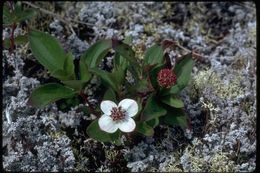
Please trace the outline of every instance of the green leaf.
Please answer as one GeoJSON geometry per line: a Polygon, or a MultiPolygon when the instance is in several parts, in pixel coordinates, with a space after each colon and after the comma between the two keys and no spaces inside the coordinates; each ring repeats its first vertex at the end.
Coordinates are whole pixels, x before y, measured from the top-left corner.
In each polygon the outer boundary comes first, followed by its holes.
{"type": "Polygon", "coordinates": [[[11,43],[10,38],[7,38],[3,40],[3,44],[4,48],[9,49],[11,45],[11,43]]]}
{"type": "MultiPolygon", "coordinates": [[[[142,111],[142,99],[139,97],[137,97],[136,102],[137,100],[138,107],[138,111],[137,115],[142,111]]],[[[135,118],[139,117],[138,116],[133,117],[135,118]]]]}
{"type": "Polygon", "coordinates": [[[68,78],[67,80],[72,79],[70,80],[75,80],[76,78],[74,70],[74,60],[73,56],[71,52],[69,52],[66,56],[66,57],[63,68],[68,78]]]}
{"type": "Polygon", "coordinates": [[[134,86],[137,92],[146,92],[148,89],[148,81],[146,80],[140,80],[136,83],[138,84],[134,86]]]}
{"type": "Polygon", "coordinates": [[[157,77],[159,72],[163,67],[165,65],[161,64],[159,65],[158,65],[153,68],[152,69],[149,75],[150,77],[150,79],[152,86],[156,89],[160,88],[159,87],[157,80],[157,77]]]}
{"type": "Polygon", "coordinates": [[[117,69],[113,69],[112,74],[111,72],[111,76],[115,79],[115,81],[119,88],[125,81],[126,69],[121,68],[123,67],[118,67],[117,69]]]}
{"type": "Polygon", "coordinates": [[[117,139],[111,142],[113,143],[113,144],[117,146],[121,146],[123,144],[120,139],[119,137],[118,139],[117,139]]]}
{"type": "Polygon", "coordinates": [[[109,40],[101,40],[92,45],[82,56],[81,58],[86,65],[90,68],[93,68],[98,66],[100,62],[105,56],[112,47],[112,42],[109,38],[109,40]]]}
{"type": "Polygon", "coordinates": [[[152,119],[148,121],[146,121],[147,125],[148,125],[153,128],[155,128],[158,124],[159,126],[159,118],[155,118],[153,119],[152,119]]]}
{"type": "Polygon", "coordinates": [[[173,94],[175,95],[180,93],[182,89],[184,89],[187,85],[190,79],[191,74],[192,70],[192,69],[194,62],[192,58],[191,54],[187,54],[189,55],[185,55],[181,61],[177,64],[176,65],[174,70],[177,77],[177,81],[176,84],[169,89],[162,89],[162,91],[160,93],[161,96],[171,95],[173,94]]]}
{"type": "MultiPolygon", "coordinates": [[[[122,66],[124,70],[129,64],[129,69],[134,76],[137,76],[139,74],[138,69],[141,69],[141,67],[139,63],[137,61],[135,57],[135,53],[129,45],[119,41],[115,41],[114,46],[113,44],[113,48],[115,51],[117,56],[118,53],[119,55],[127,60],[127,62],[123,60],[120,60],[120,62],[116,62],[116,66],[120,66],[122,65],[118,63],[123,63],[122,66]]],[[[119,59],[117,57],[115,58],[119,59]]]]}
{"type": "Polygon", "coordinates": [[[173,107],[177,108],[181,108],[185,106],[184,105],[183,101],[175,96],[169,96],[162,98],[162,99],[161,101],[166,104],[173,107]]]}
{"type": "Polygon", "coordinates": [[[132,45],[131,44],[133,40],[133,38],[130,34],[129,36],[125,37],[124,41],[122,42],[128,45],[132,45]]]}
{"type": "Polygon", "coordinates": [[[24,44],[28,42],[28,35],[27,34],[25,35],[19,35],[16,37],[15,38],[15,43],[18,44],[24,44]]]}
{"type": "Polygon", "coordinates": [[[145,106],[144,109],[142,116],[142,120],[145,121],[151,120],[152,119],[157,118],[166,114],[168,112],[163,108],[162,108],[156,100],[158,99],[153,95],[149,97],[145,106]]]}
{"type": "Polygon", "coordinates": [[[188,83],[189,82],[192,70],[192,69],[194,62],[191,54],[187,54],[189,55],[185,55],[181,61],[177,64],[176,65],[174,70],[176,74],[177,78],[177,84],[180,90],[181,90],[186,87],[186,86],[188,83]]]}
{"type": "Polygon", "coordinates": [[[20,22],[31,18],[37,13],[32,9],[28,9],[22,10],[21,5],[16,5],[15,7],[14,14],[16,18],[15,17],[15,22],[20,22]]]}
{"type": "MultiPolygon", "coordinates": [[[[122,68],[124,70],[128,67],[129,63],[129,61],[127,59],[120,55],[120,53],[116,52],[115,53],[114,63],[115,69],[122,68]]],[[[132,38],[133,37],[129,36],[125,38],[123,42],[124,43],[128,45],[130,45],[132,42],[132,38]]]]}
{"type": "Polygon", "coordinates": [[[135,57],[135,53],[132,49],[131,46],[128,45],[122,42],[118,42],[118,43],[113,46],[115,47],[113,47],[115,51],[121,55],[121,56],[125,58],[130,62],[134,64],[135,64],[139,65],[136,60],[135,57]]]}
{"type": "MultiPolygon", "coordinates": [[[[14,41],[15,45],[19,45],[24,44],[28,42],[28,35],[18,35],[18,36],[14,38],[14,41]]],[[[11,44],[10,38],[5,38],[7,39],[3,40],[4,46],[6,49],[9,49],[11,44]]]]}
{"type": "Polygon", "coordinates": [[[53,71],[49,74],[52,76],[58,79],[63,81],[70,80],[68,76],[67,75],[67,74],[64,70],[60,69],[58,69],[53,71]]]}
{"type": "Polygon", "coordinates": [[[74,96],[75,95],[75,91],[72,89],[56,83],[48,83],[50,84],[43,85],[35,89],[30,96],[28,103],[33,106],[38,107],[43,107],[50,103],[51,103],[63,98],[69,98],[74,96]]]}
{"type": "Polygon", "coordinates": [[[70,53],[69,52],[66,56],[63,68],[62,70],[60,69],[56,70],[52,72],[51,71],[51,76],[52,76],[60,80],[66,81],[69,80],[75,80],[76,78],[74,71],[73,55],[70,53]]]}
{"type": "Polygon", "coordinates": [[[136,125],[136,131],[146,136],[151,136],[155,133],[154,132],[153,128],[146,124],[148,123],[145,122],[138,122],[136,125]]]}
{"type": "Polygon", "coordinates": [[[165,116],[161,117],[161,120],[165,123],[171,125],[178,125],[182,127],[186,127],[187,123],[187,116],[183,109],[179,108],[177,108],[171,107],[166,105],[166,106],[163,107],[167,110],[167,114],[165,116]]]}
{"type": "Polygon", "coordinates": [[[119,67],[118,69],[114,69],[112,73],[101,70],[97,68],[93,68],[89,71],[95,74],[101,78],[105,85],[105,86],[109,85],[115,92],[118,92],[121,88],[121,86],[125,80],[125,70],[119,67]]]}
{"type": "Polygon", "coordinates": [[[151,64],[149,65],[159,64],[163,63],[164,59],[163,47],[160,45],[156,44],[152,46],[146,51],[144,59],[145,64],[151,64]]]}
{"type": "Polygon", "coordinates": [[[163,117],[162,118],[165,123],[170,125],[177,126],[175,125],[182,127],[182,128],[186,128],[188,125],[187,116],[183,110],[181,109],[175,109],[171,111],[168,110],[167,114],[163,117]]]}
{"type": "Polygon", "coordinates": [[[170,88],[170,94],[179,94],[181,90],[181,89],[178,84],[179,83],[176,84],[170,88]]]}
{"type": "Polygon", "coordinates": [[[116,132],[112,134],[106,132],[101,130],[98,124],[98,120],[93,121],[89,126],[88,126],[86,131],[88,135],[89,136],[94,139],[102,142],[118,142],[116,141],[120,138],[121,132],[120,134],[119,130],[116,132]]]}
{"type": "Polygon", "coordinates": [[[87,81],[77,80],[70,80],[66,81],[62,81],[62,83],[63,83],[67,86],[74,89],[74,90],[78,92],[85,86],[86,82],[87,81]]]}
{"type": "Polygon", "coordinates": [[[3,24],[12,24],[15,20],[15,15],[14,17],[13,12],[12,14],[6,4],[4,4],[3,9],[3,24]]]}
{"type": "Polygon", "coordinates": [[[175,85],[168,89],[167,88],[163,88],[159,91],[159,95],[161,96],[176,95],[180,93],[181,92],[181,88],[179,87],[177,83],[175,85]]]}
{"type": "Polygon", "coordinates": [[[108,72],[106,72],[102,70],[95,68],[91,68],[93,69],[89,69],[91,70],[89,71],[93,73],[101,78],[105,85],[109,85],[116,93],[119,89],[119,87],[117,83],[117,80],[114,75],[108,72]]]}
{"type": "Polygon", "coordinates": [[[4,4],[3,11],[3,23],[6,24],[18,23],[22,21],[26,20],[34,16],[36,13],[35,11],[31,9],[27,9],[23,10],[21,6],[21,2],[17,2],[15,5],[14,11],[12,12],[10,12],[10,11],[6,4],[4,4]]]}
{"type": "Polygon", "coordinates": [[[116,102],[116,95],[114,91],[110,88],[108,88],[104,95],[103,100],[110,100],[116,102]]]}
{"type": "Polygon", "coordinates": [[[51,73],[55,71],[63,71],[64,64],[66,59],[66,55],[64,51],[61,47],[59,43],[55,38],[50,35],[39,31],[33,30],[29,32],[29,41],[32,52],[35,57],[44,67],[48,69],[51,73]]]}
{"type": "Polygon", "coordinates": [[[89,74],[88,66],[84,63],[82,59],[80,61],[80,78],[82,81],[86,81],[86,82],[90,80],[91,76],[90,72],[89,74]]]}
{"type": "Polygon", "coordinates": [[[115,68],[115,69],[122,68],[122,69],[126,69],[129,64],[128,60],[120,55],[117,51],[115,54],[114,62],[115,68]]]}
{"type": "Polygon", "coordinates": [[[111,140],[110,134],[106,132],[101,130],[98,124],[98,120],[93,121],[87,128],[87,131],[86,131],[89,137],[90,136],[92,138],[102,142],[112,141],[111,140]]]}

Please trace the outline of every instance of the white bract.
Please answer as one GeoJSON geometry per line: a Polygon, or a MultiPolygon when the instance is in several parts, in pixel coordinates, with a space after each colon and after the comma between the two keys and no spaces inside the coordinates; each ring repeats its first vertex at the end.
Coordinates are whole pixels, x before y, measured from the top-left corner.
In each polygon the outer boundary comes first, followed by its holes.
{"type": "Polygon", "coordinates": [[[117,129],[119,129],[124,132],[131,132],[135,129],[136,125],[135,122],[132,117],[136,115],[138,111],[138,105],[136,101],[131,99],[123,99],[117,106],[113,101],[105,100],[107,101],[102,101],[100,107],[104,114],[99,118],[98,123],[101,129],[102,130],[109,133],[113,133],[117,131],[117,129]]]}

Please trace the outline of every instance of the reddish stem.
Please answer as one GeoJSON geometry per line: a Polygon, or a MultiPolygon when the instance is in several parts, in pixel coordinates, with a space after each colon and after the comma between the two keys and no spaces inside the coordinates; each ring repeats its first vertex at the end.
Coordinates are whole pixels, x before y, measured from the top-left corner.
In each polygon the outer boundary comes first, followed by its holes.
{"type": "Polygon", "coordinates": [[[188,121],[188,129],[191,130],[192,130],[192,128],[191,119],[189,117],[187,121],[188,121]]]}
{"type": "Polygon", "coordinates": [[[97,116],[99,117],[100,116],[98,112],[96,112],[94,108],[92,106],[88,99],[87,95],[83,93],[83,92],[82,90],[79,94],[83,99],[86,104],[87,102],[88,106],[87,106],[89,109],[90,113],[92,113],[97,116]]]}
{"type": "Polygon", "coordinates": [[[10,39],[10,45],[11,43],[10,48],[10,52],[12,53],[14,49],[15,44],[14,37],[14,32],[17,26],[16,23],[13,23],[12,25],[12,29],[10,39]]]}

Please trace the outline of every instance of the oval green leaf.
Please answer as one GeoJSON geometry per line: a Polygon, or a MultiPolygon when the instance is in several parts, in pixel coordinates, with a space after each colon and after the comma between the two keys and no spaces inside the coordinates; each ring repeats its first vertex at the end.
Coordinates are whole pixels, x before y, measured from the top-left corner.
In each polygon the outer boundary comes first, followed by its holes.
{"type": "Polygon", "coordinates": [[[162,99],[161,101],[166,104],[173,107],[177,108],[181,108],[184,107],[184,104],[182,100],[174,96],[169,96],[162,98],[162,99]]]}
{"type": "Polygon", "coordinates": [[[166,114],[168,112],[163,108],[162,108],[156,100],[156,97],[153,95],[149,97],[145,106],[144,109],[141,119],[144,121],[147,121],[152,119],[157,118],[166,114]]]}
{"type": "Polygon", "coordinates": [[[155,128],[158,124],[159,126],[159,118],[155,118],[153,119],[152,119],[148,121],[146,121],[147,125],[150,125],[148,126],[155,128]]]}
{"type": "Polygon", "coordinates": [[[4,3],[3,10],[3,24],[10,24],[14,22],[15,18],[15,15],[14,17],[13,13],[10,12],[8,7],[6,3],[4,3]]]}
{"type": "Polygon", "coordinates": [[[100,77],[104,83],[104,84],[109,86],[116,92],[117,92],[119,87],[118,86],[116,78],[111,73],[107,72],[104,71],[96,68],[92,68],[91,70],[90,68],[90,72],[91,72],[100,77]]]}
{"type": "Polygon", "coordinates": [[[187,116],[183,110],[181,109],[170,109],[172,110],[168,110],[167,114],[163,117],[162,118],[164,123],[168,124],[169,125],[175,126],[179,126],[183,128],[186,128],[188,125],[188,121],[187,116]]]}
{"type": "Polygon", "coordinates": [[[176,65],[174,70],[176,74],[177,78],[177,85],[179,88],[181,90],[186,87],[190,79],[191,74],[193,65],[194,63],[193,59],[191,54],[187,54],[189,55],[185,55],[181,61],[177,64],[176,65]]]}
{"type": "Polygon", "coordinates": [[[67,86],[74,89],[74,90],[78,92],[85,86],[86,82],[81,80],[69,80],[67,81],[62,81],[62,83],[63,83],[67,86]]]}
{"type": "Polygon", "coordinates": [[[152,46],[148,49],[147,50],[145,54],[144,60],[145,64],[151,64],[149,65],[159,64],[163,63],[164,59],[163,60],[164,55],[163,48],[161,45],[157,44],[156,44],[152,46]]]}
{"type": "Polygon", "coordinates": [[[97,42],[87,49],[87,51],[83,54],[81,58],[86,65],[90,68],[93,68],[98,66],[100,62],[105,56],[112,47],[112,42],[109,38],[109,40],[101,40],[97,42]]]}
{"type": "Polygon", "coordinates": [[[155,133],[154,132],[153,128],[146,124],[148,123],[145,122],[138,122],[136,125],[136,131],[146,136],[151,136],[155,133]]]}
{"type": "Polygon", "coordinates": [[[58,70],[63,70],[65,59],[66,61],[66,55],[64,51],[57,40],[49,34],[42,32],[34,30],[29,31],[29,41],[32,52],[35,57],[44,67],[48,69],[51,73],[58,70]]]}
{"type": "Polygon", "coordinates": [[[63,68],[66,74],[67,78],[67,80],[75,80],[76,78],[74,70],[74,60],[73,56],[71,52],[69,52],[66,56],[66,57],[63,68]]]}
{"type": "Polygon", "coordinates": [[[30,96],[28,102],[28,104],[33,106],[36,107],[43,107],[50,103],[51,103],[63,98],[69,98],[74,96],[75,95],[75,91],[71,88],[55,83],[48,83],[50,84],[43,85],[35,89],[30,96]]]}
{"type": "Polygon", "coordinates": [[[117,142],[117,141],[120,137],[121,133],[118,129],[115,133],[111,134],[101,130],[98,124],[98,120],[96,120],[94,121],[87,127],[86,131],[89,137],[90,136],[92,138],[101,142],[117,142]]]}
{"type": "Polygon", "coordinates": [[[104,95],[103,100],[110,100],[114,102],[116,102],[116,93],[110,88],[108,88],[104,95]]]}
{"type": "Polygon", "coordinates": [[[86,81],[86,82],[90,80],[91,76],[90,71],[89,73],[88,67],[83,61],[81,58],[80,63],[80,78],[82,81],[86,81]]]}

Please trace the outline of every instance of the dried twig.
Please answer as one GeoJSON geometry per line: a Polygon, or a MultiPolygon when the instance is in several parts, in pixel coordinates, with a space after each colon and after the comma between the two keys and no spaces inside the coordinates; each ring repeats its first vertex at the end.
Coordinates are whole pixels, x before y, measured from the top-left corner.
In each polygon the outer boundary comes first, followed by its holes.
{"type": "Polygon", "coordinates": [[[192,53],[192,57],[195,59],[199,60],[203,58],[203,57],[207,57],[200,54],[193,50],[190,50],[184,47],[179,44],[176,44],[175,46],[180,48],[189,53],[192,53]]]}
{"type": "Polygon", "coordinates": [[[249,6],[243,3],[239,2],[232,2],[238,5],[248,9],[249,10],[255,10],[257,9],[251,6],[249,6]]]}
{"type": "Polygon", "coordinates": [[[93,24],[80,21],[73,19],[67,18],[65,19],[61,16],[52,12],[42,8],[36,5],[29,2],[23,1],[22,2],[22,3],[28,5],[33,8],[37,9],[46,14],[53,16],[57,18],[61,21],[66,24],[71,24],[71,22],[77,23],[89,26],[94,26],[93,24]]]}
{"type": "Polygon", "coordinates": [[[177,47],[183,50],[188,53],[192,53],[192,57],[195,59],[200,60],[205,57],[207,57],[198,53],[194,50],[190,50],[182,46],[176,41],[168,40],[164,40],[162,43],[162,45],[164,48],[165,49],[169,47],[177,47]]]}

